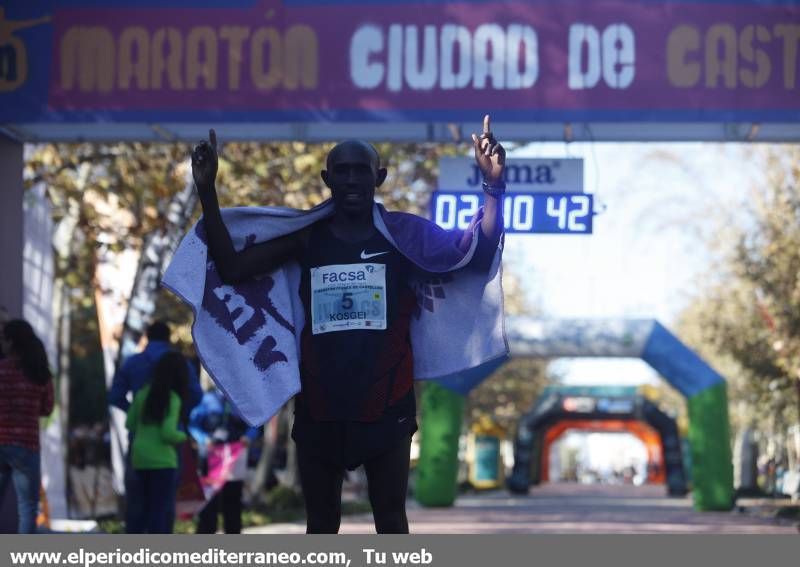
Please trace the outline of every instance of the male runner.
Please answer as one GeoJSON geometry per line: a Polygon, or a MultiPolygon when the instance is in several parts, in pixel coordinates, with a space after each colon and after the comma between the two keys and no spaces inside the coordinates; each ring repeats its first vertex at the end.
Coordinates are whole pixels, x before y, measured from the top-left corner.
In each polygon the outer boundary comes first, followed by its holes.
{"type": "MultiPolygon", "coordinates": [[[[373,221],[374,193],[388,175],[375,148],[366,142],[351,140],[340,143],[330,151],[322,178],[333,194],[334,214],[294,233],[237,251],[222,218],[214,186],[218,163],[215,132],[211,129],[209,139],[198,144],[192,154],[193,175],[202,204],[209,251],[224,284],[235,284],[272,271],[289,261],[296,261],[301,267],[300,292],[306,323],[302,331],[300,369],[301,391],[296,397],[293,437],[297,446],[299,470],[306,503],[308,533],[337,533],[341,516],[341,491],[344,471],[364,464],[370,497],[377,533],[409,533],[405,508],[411,436],[416,429],[413,369],[409,324],[418,302],[408,280],[420,276],[420,269],[403,255],[377,230],[373,221]]],[[[466,269],[488,270],[498,246],[503,227],[501,199],[504,188],[505,151],[491,133],[489,115],[485,116],[482,136],[472,135],[475,158],[484,178],[485,203],[475,255],[466,269]]]]}

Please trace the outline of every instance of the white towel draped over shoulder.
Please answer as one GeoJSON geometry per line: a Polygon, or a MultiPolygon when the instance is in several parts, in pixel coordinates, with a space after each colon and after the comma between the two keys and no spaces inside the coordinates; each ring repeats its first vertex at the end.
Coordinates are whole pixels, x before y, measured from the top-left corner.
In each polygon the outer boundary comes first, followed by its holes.
{"type": "MultiPolygon", "coordinates": [[[[192,308],[194,315],[192,333],[200,360],[218,387],[229,398],[245,421],[254,426],[265,422],[299,391],[300,334],[305,323],[303,307],[299,295],[300,269],[296,262],[289,262],[273,272],[235,285],[223,284],[208,253],[202,218],[184,237],[162,279],[162,283],[192,308]]],[[[502,243],[498,248],[488,273],[462,269],[474,255],[482,211],[478,213],[467,231],[446,231],[426,219],[406,213],[388,212],[379,203],[374,206],[375,227],[403,254],[427,272],[438,273],[436,278],[413,282],[419,305],[410,327],[416,379],[436,379],[455,390],[465,392],[486,375],[481,368],[494,369],[509,354],[504,330],[501,273],[502,243]]],[[[237,250],[293,232],[333,214],[333,205],[330,200],[308,211],[273,207],[223,208],[222,215],[237,250]]]]}

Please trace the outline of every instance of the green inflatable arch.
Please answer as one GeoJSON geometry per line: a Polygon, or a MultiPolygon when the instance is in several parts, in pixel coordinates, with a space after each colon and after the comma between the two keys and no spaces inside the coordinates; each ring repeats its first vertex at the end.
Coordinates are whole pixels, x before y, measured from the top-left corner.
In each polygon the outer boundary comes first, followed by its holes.
{"type": "MultiPolygon", "coordinates": [[[[734,501],[732,457],[728,416],[726,383],[723,378],[656,320],[539,320],[527,318],[509,318],[507,322],[508,339],[513,357],[616,357],[639,358],[646,362],[686,398],[689,417],[689,439],[695,508],[703,511],[732,509],[734,501]]],[[[417,470],[416,497],[421,504],[428,506],[449,506],[455,501],[458,464],[458,441],[463,416],[464,396],[500,366],[505,360],[495,360],[468,372],[448,377],[425,385],[422,400],[421,452],[417,470]]]]}

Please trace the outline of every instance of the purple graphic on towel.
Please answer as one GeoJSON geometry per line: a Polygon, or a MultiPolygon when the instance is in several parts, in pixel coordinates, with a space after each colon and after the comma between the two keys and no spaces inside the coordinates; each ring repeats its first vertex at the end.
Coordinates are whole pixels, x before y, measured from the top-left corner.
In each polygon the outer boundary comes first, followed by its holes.
{"type": "MultiPolygon", "coordinates": [[[[288,357],[282,352],[275,349],[278,341],[266,329],[268,316],[294,334],[294,326],[278,312],[269,296],[270,292],[276,283],[268,276],[255,277],[233,285],[223,283],[213,262],[207,262],[205,287],[202,304],[204,308],[219,326],[234,336],[239,344],[244,345],[255,342],[258,346],[252,362],[259,370],[264,371],[277,362],[286,362],[288,357]]],[[[202,242],[207,243],[204,226],[201,220],[197,225],[195,233],[202,242]]],[[[255,243],[255,235],[250,235],[246,238],[245,249],[255,243]]]]}
{"type": "Polygon", "coordinates": [[[466,231],[456,230],[445,230],[429,220],[411,214],[399,212],[388,212],[379,204],[379,209],[382,219],[400,251],[420,268],[428,272],[438,273],[438,275],[413,284],[417,302],[413,315],[419,321],[424,311],[435,313],[437,305],[446,299],[445,285],[453,281],[452,268],[463,260],[470,246],[475,227],[484,214],[482,209],[475,215],[466,231]]]}
{"type": "Polygon", "coordinates": [[[414,285],[417,301],[417,305],[414,312],[414,316],[417,320],[421,317],[423,309],[431,313],[435,313],[436,300],[442,300],[446,298],[445,289],[445,284],[453,281],[453,276],[449,273],[445,273],[438,276],[414,285]]]}

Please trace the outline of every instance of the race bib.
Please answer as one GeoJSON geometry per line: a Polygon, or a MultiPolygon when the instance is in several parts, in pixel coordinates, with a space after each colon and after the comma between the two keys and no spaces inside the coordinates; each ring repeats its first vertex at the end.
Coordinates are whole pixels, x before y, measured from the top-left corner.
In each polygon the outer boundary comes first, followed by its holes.
{"type": "Polygon", "coordinates": [[[330,332],[357,329],[383,330],[387,327],[386,310],[386,264],[363,263],[359,264],[331,265],[311,268],[311,303],[312,331],[313,335],[330,332]]]}

